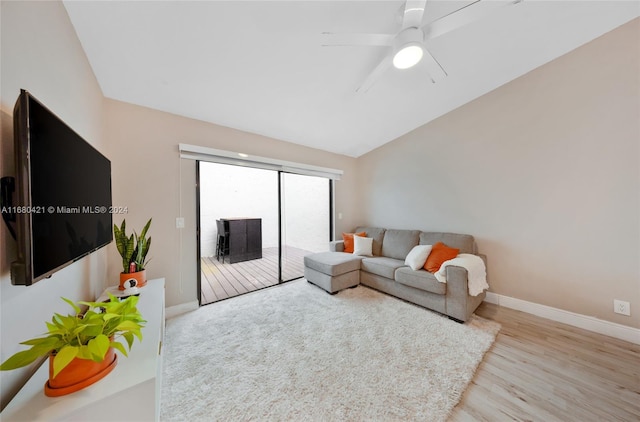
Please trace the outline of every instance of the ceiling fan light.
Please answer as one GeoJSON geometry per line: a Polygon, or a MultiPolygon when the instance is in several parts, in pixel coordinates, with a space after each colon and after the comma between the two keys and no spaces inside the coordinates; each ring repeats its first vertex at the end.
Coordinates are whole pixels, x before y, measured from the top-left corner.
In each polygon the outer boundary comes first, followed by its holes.
{"type": "Polygon", "coordinates": [[[402,69],[406,69],[411,67],[417,64],[421,60],[423,56],[423,52],[422,48],[419,44],[415,43],[411,43],[404,46],[398,50],[395,54],[393,58],[393,64],[395,68],[402,69]]]}

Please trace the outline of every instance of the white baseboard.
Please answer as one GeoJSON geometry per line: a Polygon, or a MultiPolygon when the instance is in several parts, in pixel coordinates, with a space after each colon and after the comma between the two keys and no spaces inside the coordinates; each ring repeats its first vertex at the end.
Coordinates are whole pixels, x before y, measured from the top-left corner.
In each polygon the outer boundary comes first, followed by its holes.
{"type": "Polygon", "coordinates": [[[165,308],[165,319],[169,319],[178,315],[195,310],[199,308],[199,304],[197,300],[195,301],[189,302],[165,308]]]}
{"type": "Polygon", "coordinates": [[[485,300],[486,302],[521,311],[562,323],[594,332],[606,335],[636,344],[640,344],[640,329],[635,328],[568,311],[494,293],[487,292],[485,300]]]}

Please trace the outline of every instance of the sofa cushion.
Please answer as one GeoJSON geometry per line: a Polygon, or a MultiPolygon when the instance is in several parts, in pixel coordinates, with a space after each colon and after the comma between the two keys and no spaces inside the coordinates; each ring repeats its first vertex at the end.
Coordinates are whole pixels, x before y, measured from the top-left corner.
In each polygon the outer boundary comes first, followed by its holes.
{"type": "Polygon", "coordinates": [[[440,283],[433,274],[423,270],[415,271],[407,267],[403,267],[396,270],[395,277],[396,282],[412,287],[433,293],[445,295],[446,293],[446,283],[440,283]]]}
{"type": "Polygon", "coordinates": [[[413,247],[419,244],[419,239],[420,231],[416,230],[397,230],[389,229],[384,233],[384,237],[382,245],[382,256],[392,258],[404,260],[413,247]]]}
{"type": "Polygon", "coordinates": [[[354,236],[353,241],[354,239],[354,247],[353,254],[361,256],[372,256],[372,243],[373,239],[368,237],[354,236]]]}
{"type": "Polygon", "coordinates": [[[358,236],[362,237],[366,236],[366,232],[346,233],[342,232],[344,247],[344,252],[349,253],[353,253],[354,247],[354,236],[358,236]]]}
{"type": "Polygon", "coordinates": [[[419,244],[428,245],[434,245],[439,242],[441,242],[451,247],[459,249],[461,253],[477,254],[477,250],[474,237],[470,235],[452,233],[432,232],[420,232],[419,244]]]}
{"type": "Polygon", "coordinates": [[[424,269],[432,273],[434,273],[438,271],[444,262],[453,259],[457,257],[459,253],[459,249],[450,247],[446,245],[441,242],[439,242],[433,245],[431,253],[428,256],[424,265],[424,269]]]}
{"type": "Polygon", "coordinates": [[[405,259],[405,264],[409,266],[412,270],[417,270],[421,269],[424,265],[432,249],[432,245],[416,245],[409,253],[405,259]]]}
{"type": "Polygon", "coordinates": [[[394,280],[395,271],[399,268],[405,266],[403,261],[391,258],[383,257],[375,257],[371,258],[363,258],[361,265],[361,270],[384,277],[394,280]]]}
{"type": "Polygon", "coordinates": [[[366,227],[357,227],[355,232],[366,232],[366,237],[373,238],[372,251],[374,256],[380,256],[381,254],[382,245],[384,234],[386,230],[384,228],[366,227]]]}
{"type": "Polygon", "coordinates": [[[307,255],[304,258],[305,267],[311,268],[322,273],[334,276],[343,274],[348,272],[360,269],[360,262],[362,258],[349,253],[339,252],[323,252],[307,255]]]}

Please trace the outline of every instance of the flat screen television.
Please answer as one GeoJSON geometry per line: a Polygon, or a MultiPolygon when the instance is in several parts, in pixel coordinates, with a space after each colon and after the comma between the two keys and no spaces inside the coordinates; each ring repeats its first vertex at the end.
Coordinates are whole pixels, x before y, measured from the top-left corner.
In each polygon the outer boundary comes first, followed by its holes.
{"type": "Polygon", "coordinates": [[[112,241],[112,217],[111,162],[87,142],[28,92],[22,89],[14,109],[14,144],[16,167],[14,206],[16,222],[17,259],[11,266],[12,285],[30,285],[49,276],[72,263],[106,245],[112,241]]]}

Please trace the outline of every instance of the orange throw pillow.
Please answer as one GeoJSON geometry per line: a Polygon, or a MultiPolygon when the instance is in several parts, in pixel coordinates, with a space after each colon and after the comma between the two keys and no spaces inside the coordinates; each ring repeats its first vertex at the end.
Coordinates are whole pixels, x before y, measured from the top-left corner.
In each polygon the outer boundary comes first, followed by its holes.
{"type": "Polygon", "coordinates": [[[342,233],[344,244],[344,252],[347,253],[353,253],[354,249],[354,243],[353,236],[356,235],[361,237],[365,237],[366,236],[366,232],[353,233],[346,233],[342,233]]]}
{"type": "Polygon", "coordinates": [[[441,242],[437,242],[433,247],[431,252],[428,257],[425,263],[423,268],[429,272],[434,273],[438,271],[443,263],[448,260],[455,258],[459,254],[459,249],[453,248],[446,245],[441,242]]]}

